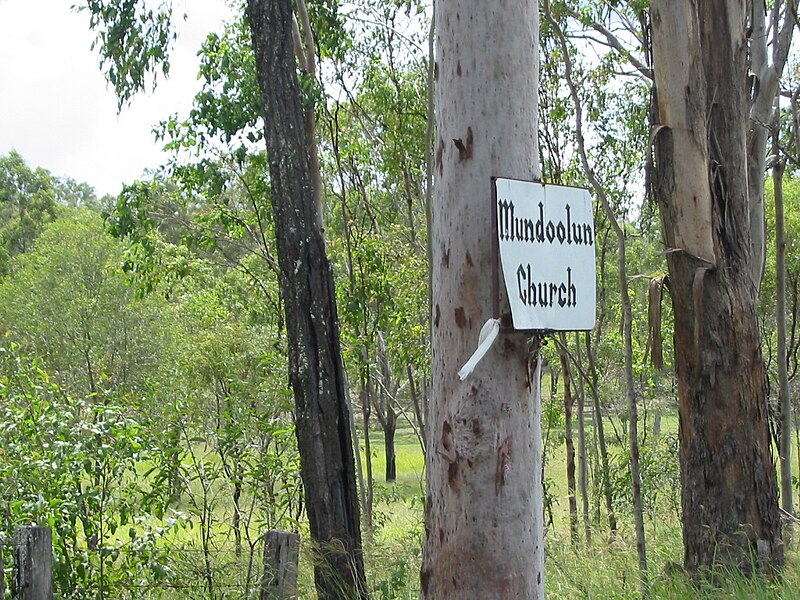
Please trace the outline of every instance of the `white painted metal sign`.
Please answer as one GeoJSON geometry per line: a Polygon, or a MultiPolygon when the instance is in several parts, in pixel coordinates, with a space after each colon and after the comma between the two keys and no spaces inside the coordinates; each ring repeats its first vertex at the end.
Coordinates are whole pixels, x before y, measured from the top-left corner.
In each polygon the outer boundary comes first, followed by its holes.
{"type": "Polygon", "coordinates": [[[589,330],[594,326],[596,315],[595,237],[591,199],[587,190],[497,177],[495,181],[495,205],[500,268],[512,314],[513,328],[519,330],[589,330]]]}

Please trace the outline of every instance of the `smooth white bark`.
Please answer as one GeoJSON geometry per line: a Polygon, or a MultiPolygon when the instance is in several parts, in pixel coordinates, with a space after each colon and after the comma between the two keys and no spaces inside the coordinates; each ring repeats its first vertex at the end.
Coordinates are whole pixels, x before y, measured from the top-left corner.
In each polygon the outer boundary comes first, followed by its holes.
{"type": "Polygon", "coordinates": [[[421,579],[423,599],[482,598],[543,598],[544,591],[542,519],[540,406],[538,353],[530,354],[525,334],[503,333],[464,382],[457,375],[477,346],[479,329],[493,314],[492,283],[491,176],[501,176],[532,180],[540,175],[537,145],[538,11],[535,0],[512,0],[501,3],[469,0],[440,0],[437,4],[436,27],[437,60],[435,174],[432,227],[432,396],[428,423],[426,539],[421,579]]]}

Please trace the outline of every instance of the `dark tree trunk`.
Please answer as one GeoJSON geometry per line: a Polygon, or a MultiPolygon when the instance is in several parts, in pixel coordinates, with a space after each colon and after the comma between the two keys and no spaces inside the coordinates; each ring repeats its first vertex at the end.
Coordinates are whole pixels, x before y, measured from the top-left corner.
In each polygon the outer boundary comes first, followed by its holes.
{"type": "Polygon", "coordinates": [[[341,353],[333,277],[327,256],[312,187],[304,118],[292,41],[292,0],[248,0],[248,13],[265,118],[265,135],[269,157],[272,192],[271,199],[276,225],[281,290],[285,305],[289,353],[289,380],[295,397],[296,427],[310,533],[318,558],[315,562],[315,581],[320,598],[333,600],[366,596],[354,459],[341,353]]]}
{"type": "Polygon", "coordinates": [[[380,389],[375,405],[376,411],[384,436],[385,476],[386,482],[392,482],[396,480],[395,435],[397,424],[397,414],[392,403],[393,396],[397,391],[397,386],[393,385],[393,379],[387,350],[383,334],[379,332],[378,337],[379,342],[378,357],[381,378],[380,389]]]}
{"type": "Polygon", "coordinates": [[[397,415],[390,407],[387,407],[386,418],[386,422],[382,426],[384,434],[385,448],[385,458],[386,462],[385,469],[385,477],[387,482],[395,482],[397,477],[396,466],[395,433],[396,433],[397,415]]]}
{"type": "Polygon", "coordinates": [[[655,186],[663,223],[675,317],[675,357],[678,382],[681,448],[680,452],[685,565],[691,573],[719,564],[750,572],[783,565],[775,467],[772,459],[767,410],[765,373],[756,314],[756,288],[751,275],[755,258],[751,252],[750,215],[751,200],[748,195],[746,144],[748,116],[748,72],[747,7],[743,1],[720,3],[703,1],[685,3],[652,2],[654,63],[657,88],[657,105],[655,146],[656,168],[655,186]]]}
{"type": "Polygon", "coordinates": [[[361,389],[360,393],[362,412],[362,423],[366,476],[366,497],[363,504],[365,511],[364,517],[366,533],[368,541],[372,541],[372,513],[374,497],[374,480],[372,459],[371,438],[370,433],[371,423],[370,419],[372,402],[371,395],[371,382],[369,376],[369,371],[367,367],[363,367],[361,377],[361,389]]]}

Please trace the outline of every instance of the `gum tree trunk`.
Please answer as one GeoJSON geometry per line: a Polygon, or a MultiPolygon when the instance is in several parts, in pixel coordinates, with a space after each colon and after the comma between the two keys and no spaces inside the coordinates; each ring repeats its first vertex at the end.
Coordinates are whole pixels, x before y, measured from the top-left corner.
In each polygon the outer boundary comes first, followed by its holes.
{"type": "Polygon", "coordinates": [[[682,510],[685,567],[693,573],[719,564],[748,571],[781,567],[784,554],[778,510],[776,473],[770,450],[765,377],[755,305],[757,293],[752,277],[761,256],[751,250],[751,201],[748,191],[747,164],[748,94],[748,12],[745,0],[727,2],[654,0],[651,6],[657,109],[655,130],[656,192],[662,219],[675,315],[675,357],[678,381],[681,450],[682,510]]]}
{"type": "Polygon", "coordinates": [[[493,175],[532,180],[540,175],[537,147],[538,9],[535,0],[508,0],[502,3],[468,0],[440,0],[436,6],[436,126],[432,228],[432,391],[426,429],[426,535],[421,576],[421,597],[427,600],[519,598],[529,600],[544,597],[543,571],[540,403],[538,346],[530,350],[525,335],[503,332],[472,374],[462,382],[457,374],[477,346],[480,328],[493,314],[491,275],[491,179],[493,175]]]}
{"type": "Polygon", "coordinates": [[[289,353],[289,380],[295,397],[296,427],[310,533],[315,553],[315,582],[320,599],[335,600],[366,597],[354,460],[344,374],[341,355],[333,278],[324,243],[309,165],[308,143],[292,41],[292,0],[248,0],[248,13],[265,118],[265,136],[269,158],[272,190],[271,200],[276,224],[281,291],[285,306],[289,353]]]}

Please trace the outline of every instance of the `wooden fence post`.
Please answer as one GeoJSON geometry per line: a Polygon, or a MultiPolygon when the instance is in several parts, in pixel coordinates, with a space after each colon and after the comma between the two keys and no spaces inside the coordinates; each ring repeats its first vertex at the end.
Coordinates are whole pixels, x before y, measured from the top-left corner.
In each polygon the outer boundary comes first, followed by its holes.
{"type": "Polygon", "coordinates": [[[12,588],[12,596],[19,600],[51,600],[53,596],[52,565],[52,536],[51,531],[48,527],[30,526],[20,526],[15,529],[14,542],[14,576],[12,588]]]}
{"type": "Polygon", "coordinates": [[[5,535],[3,532],[0,532],[0,599],[5,599],[5,580],[4,557],[5,535]]]}
{"type": "Polygon", "coordinates": [[[295,533],[271,530],[265,534],[264,571],[262,578],[260,600],[289,600],[297,598],[297,584],[300,536],[295,533]]]}

